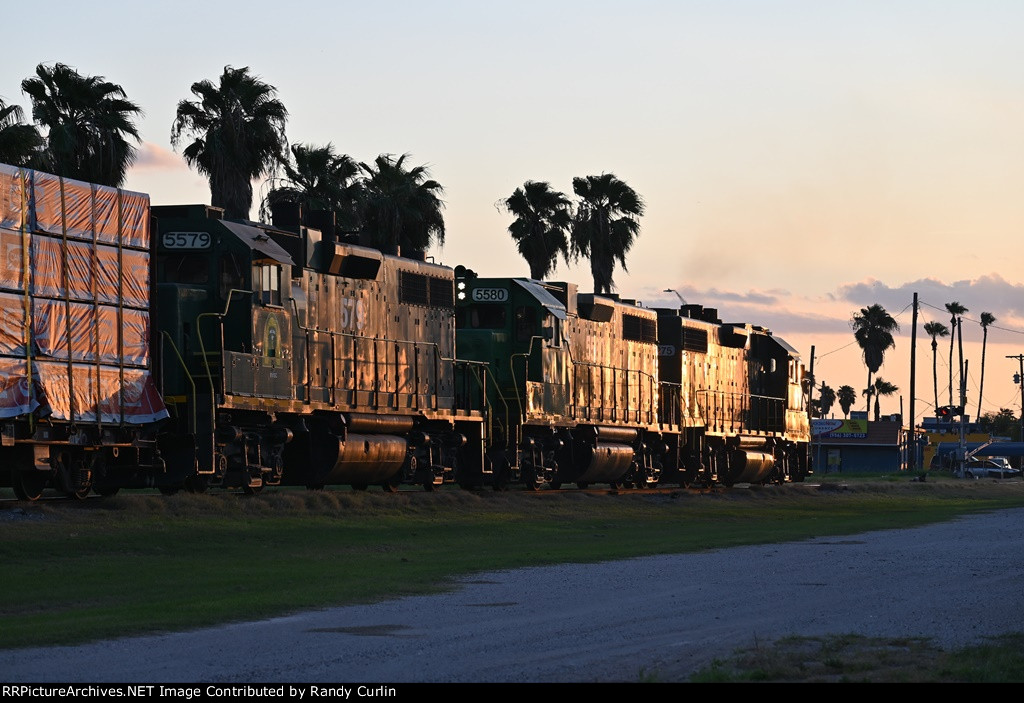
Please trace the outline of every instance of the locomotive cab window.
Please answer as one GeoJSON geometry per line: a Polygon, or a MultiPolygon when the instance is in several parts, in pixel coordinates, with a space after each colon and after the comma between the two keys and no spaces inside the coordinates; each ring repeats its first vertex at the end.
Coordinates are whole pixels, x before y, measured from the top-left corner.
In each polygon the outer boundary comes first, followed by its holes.
{"type": "Polygon", "coordinates": [[[219,293],[221,298],[226,300],[233,289],[242,290],[246,288],[243,272],[243,262],[240,262],[232,252],[221,257],[219,264],[219,293]]]}
{"type": "Polygon", "coordinates": [[[163,267],[164,275],[164,281],[171,283],[190,284],[204,284],[208,282],[209,276],[209,259],[205,253],[199,254],[191,253],[189,254],[173,254],[163,256],[164,263],[163,267]]]}
{"type": "Polygon", "coordinates": [[[258,295],[258,300],[264,304],[278,306],[282,306],[281,285],[282,266],[275,264],[261,263],[254,266],[253,274],[254,286],[258,295]]]}
{"type": "Polygon", "coordinates": [[[461,308],[456,317],[456,328],[473,329],[504,329],[506,325],[506,307],[497,305],[473,305],[467,308],[461,308]]]}
{"type": "Polygon", "coordinates": [[[516,309],[515,316],[515,337],[517,342],[528,342],[535,334],[536,326],[536,310],[532,307],[521,306],[516,309]]]}

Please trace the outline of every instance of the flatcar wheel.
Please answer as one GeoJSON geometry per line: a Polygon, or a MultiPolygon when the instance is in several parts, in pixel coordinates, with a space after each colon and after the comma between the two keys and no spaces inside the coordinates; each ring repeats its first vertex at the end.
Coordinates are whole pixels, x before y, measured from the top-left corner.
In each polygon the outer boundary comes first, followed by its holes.
{"type": "Polygon", "coordinates": [[[71,462],[69,483],[72,483],[72,488],[66,492],[66,495],[77,500],[84,500],[89,496],[92,490],[92,472],[86,466],[85,461],[81,458],[76,458],[71,462]]]}
{"type": "Polygon", "coordinates": [[[16,496],[19,500],[36,501],[41,497],[46,484],[46,473],[33,470],[24,471],[15,469],[12,472],[12,486],[16,496]]]}
{"type": "Polygon", "coordinates": [[[584,482],[578,482],[576,483],[577,487],[578,488],[582,490],[588,488],[590,484],[589,485],[589,482],[582,481],[584,482]]]}

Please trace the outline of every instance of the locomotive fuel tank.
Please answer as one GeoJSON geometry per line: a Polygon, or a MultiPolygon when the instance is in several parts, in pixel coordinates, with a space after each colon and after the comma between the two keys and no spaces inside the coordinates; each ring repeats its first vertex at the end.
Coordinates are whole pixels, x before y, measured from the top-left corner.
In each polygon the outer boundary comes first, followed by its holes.
{"type": "Polygon", "coordinates": [[[621,480],[629,470],[634,458],[634,449],[628,445],[606,442],[599,442],[595,445],[587,447],[576,455],[577,467],[581,469],[581,473],[573,478],[576,483],[615,483],[621,480]]]}
{"type": "Polygon", "coordinates": [[[406,441],[401,437],[393,435],[371,435],[350,433],[344,439],[333,435],[323,438],[324,446],[320,448],[319,456],[323,461],[321,468],[334,464],[315,483],[360,485],[379,484],[385,482],[399,472],[406,458],[407,448],[406,441]]]}

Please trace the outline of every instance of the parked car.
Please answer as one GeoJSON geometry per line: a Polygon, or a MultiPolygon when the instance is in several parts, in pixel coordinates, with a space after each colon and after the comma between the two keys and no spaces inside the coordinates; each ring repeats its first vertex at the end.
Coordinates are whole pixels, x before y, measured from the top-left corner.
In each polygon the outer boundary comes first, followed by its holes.
{"type": "Polygon", "coordinates": [[[966,463],[962,470],[958,467],[954,470],[954,475],[960,478],[972,479],[987,478],[1001,479],[1010,478],[1018,478],[1022,475],[1020,470],[1005,467],[1001,463],[988,459],[984,460],[973,460],[966,463]]]}

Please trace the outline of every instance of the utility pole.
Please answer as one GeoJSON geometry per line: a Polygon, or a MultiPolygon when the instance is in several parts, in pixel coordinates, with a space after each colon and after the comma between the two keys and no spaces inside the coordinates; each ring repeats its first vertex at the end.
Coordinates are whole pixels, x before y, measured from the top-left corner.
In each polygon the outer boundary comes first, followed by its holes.
{"type": "Polygon", "coordinates": [[[908,468],[913,471],[919,470],[918,441],[916,430],[915,402],[916,390],[915,380],[916,376],[916,338],[918,319],[918,295],[916,291],[913,295],[913,308],[910,365],[909,414],[909,428],[910,436],[909,443],[910,447],[909,464],[908,468]]]}
{"type": "MultiPolygon", "coordinates": [[[[1006,356],[1007,359],[1017,359],[1020,365],[1020,370],[1016,377],[1020,387],[1022,408],[1021,407],[1020,424],[1020,431],[1021,429],[1020,441],[1024,442],[1024,355],[1019,355],[1015,356],[1006,356]]],[[[1024,473],[1022,473],[1022,477],[1024,477],[1024,473]]]]}
{"type": "Polygon", "coordinates": [[[961,373],[960,386],[959,443],[958,452],[960,472],[961,477],[965,476],[966,462],[966,439],[965,435],[966,431],[964,411],[966,403],[966,381],[968,370],[969,361],[965,360],[961,373]]]}
{"type": "MultiPolygon", "coordinates": [[[[815,347],[813,344],[810,349],[810,358],[809,373],[811,380],[810,389],[808,393],[807,405],[808,409],[810,437],[810,448],[812,460],[815,459],[814,448],[813,419],[813,409],[811,404],[813,399],[813,392],[816,381],[814,377],[814,365],[815,347]]],[[[814,470],[819,467],[812,464],[814,470]]],[[[1021,414],[1024,415],[1024,410],[1021,414]]]]}

